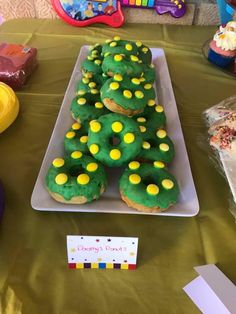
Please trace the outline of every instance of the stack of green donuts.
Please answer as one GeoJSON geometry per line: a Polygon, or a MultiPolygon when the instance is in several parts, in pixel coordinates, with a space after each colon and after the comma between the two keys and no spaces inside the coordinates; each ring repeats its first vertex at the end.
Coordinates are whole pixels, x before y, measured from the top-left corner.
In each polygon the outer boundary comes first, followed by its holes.
{"type": "Polygon", "coordinates": [[[119,187],[121,198],[128,206],[144,212],[159,212],[167,209],[178,201],[179,189],[176,179],[168,172],[167,167],[173,160],[175,155],[174,144],[168,136],[165,128],[166,124],[166,118],[163,106],[156,103],[156,93],[153,85],[155,81],[155,69],[152,60],[151,50],[145,45],[139,41],[122,40],[117,35],[112,39],[107,40],[104,44],[96,44],[89,49],[86,59],[82,61],[81,66],[82,78],[76,83],[76,94],[70,106],[71,115],[74,121],[65,134],[64,142],[65,154],[54,159],[46,175],[45,181],[50,194],[55,200],[63,203],[82,204],[97,200],[105,190],[108,184],[105,167],[120,167],[121,175],[119,182],[119,187]]]}

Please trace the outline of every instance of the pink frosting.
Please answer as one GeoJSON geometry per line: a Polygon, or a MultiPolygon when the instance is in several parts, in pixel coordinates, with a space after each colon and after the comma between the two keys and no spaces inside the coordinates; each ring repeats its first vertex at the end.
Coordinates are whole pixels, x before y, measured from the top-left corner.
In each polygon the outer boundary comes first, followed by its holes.
{"type": "Polygon", "coordinates": [[[213,39],[210,44],[210,48],[215,52],[224,56],[229,57],[235,57],[236,55],[236,50],[226,50],[228,51],[221,49],[222,48],[216,46],[216,43],[213,39]]]}

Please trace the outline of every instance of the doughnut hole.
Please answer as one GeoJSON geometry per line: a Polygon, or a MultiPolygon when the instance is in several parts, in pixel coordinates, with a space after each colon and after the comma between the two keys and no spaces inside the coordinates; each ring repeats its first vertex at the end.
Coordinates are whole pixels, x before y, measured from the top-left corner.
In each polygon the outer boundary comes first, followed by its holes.
{"type": "Polygon", "coordinates": [[[121,141],[120,137],[117,135],[113,135],[113,136],[109,138],[109,144],[112,146],[116,146],[120,145],[121,141]]]}
{"type": "Polygon", "coordinates": [[[78,166],[73,166],[75,167],[71,167],[69,170],[69,172],[70,176],[74,177],[78,177],[80,174],[84,173],[84,171],[82,167],[78,166]]]}

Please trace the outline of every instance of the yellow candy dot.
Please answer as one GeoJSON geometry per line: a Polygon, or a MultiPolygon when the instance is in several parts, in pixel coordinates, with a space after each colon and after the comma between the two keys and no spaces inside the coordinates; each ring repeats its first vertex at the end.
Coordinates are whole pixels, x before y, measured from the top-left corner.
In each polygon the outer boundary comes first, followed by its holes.
{"type": "Polygon", "coordinates": [[[71,139],[75,137],[76,133],[73,131],[68,132],[66,133],[66,137],[67,139],[71,139]]]}
{"type": "Polygon", "coordinates": [[[98,168],[98,164],[94,162],[90,163],[86,166],[87,171],[92,172],[96,171],[98,168]]]}
{"type": "Polygon", "coordinates": [[[134,170],[138,169],[140,167],[140,163],[137,161],[134,161],[130,162],[128,166],[129,166],[129,169],[134,170]]]}
{"type": "Polygon", "coordinates": [[[163,181],[162,179],[162,186],[166,189],[172,189],[174,186],[174,182],[173,181],[168,179],[164,179],[163,181]]]}
{"type": "Polygon", "coordinates": [[[55,178],[55,180],[56,184],[61,185],[65,184],[68,180],[68,176],[64,173],[62,173],[58,174],[55,178]]]}
{"type": "Polygon", "coordinates": [[[64,159],[60,158],[55,158],[52,163],[54,167],[58,168],[62,167],[65,163],[64,159]]]}
{"type": "Polygon", "coordinates": [[[135,97],[139,99],[142,99],[144,96],[143,92],[141,91],[135,91],[135,97]]]}
{"type": "Polygon", "coordinates": [[[150,143],[146,141],[144,141],[142,147],[145,149],[150,149],[151,147],[150,143]]]}
{"type": "Polygon", "coordinates": [[[104,41],[106,42],[104,43],[109,43],[113,40],[110,39],[108,39],[104,41]]]}
{"type": "Polygon", "coordinates": [[[114,58],[114,60],[118,62],[121,61],[122,61],[123,58],[122,55],[115,55],[114,58]]]}
{"type": "Polygon", "coordinates": [[[152,64],[151,63],[150,68],[155,68],[155,66],[156,65],[152,64]]]}
{"type": "Polygon", "coordinates": [[[153,106],[154,106],[156,102],[155,101],[154,99],[149,99],[148,104],[148,106],[152,107],[153,106]]]}
{"type": "Polygon", "coordinates": [[[122,75],[119,74],[115,74],[113,78],[114,78],[114,80],[118,81],[122,81],[123,79],[122,75]]]}
{"type": "Polygon", "coordinates": [[[88,72],[84,74],[84,77],[87,78],[92,78],[93,74],[89,72],[88,72]]]}
{"type": "Polygon", "coordinates": [[[126,133],[124,136],[124,141],[126,144],[130,144],[134,142],[135,138],[135,135],[132,133],[126,133]]]}
{"type": "Polygon", "coordinates": [[[77,178],[77,183],[81,185],[85,185],[89,183],[90,179],[90,177],[86,174],[80,174],[77,178]]]}
{"type": "Polygon", "coordinates": [[[87,78],[83,78],[82,81],[84,84],[88,84],[89,83],[89,79],[87,78]]]}
{"type": "Polygon", "coordinates": [[[146,122],[146,118],[142,117],[138,117],[137,120],[137,122],[143,123],[146,122]]]}
{"type": "Polygon", "coordinates": [[[128,90],[124,90],[123,93],[124,97],[129,99],[132,98],[132,92],[128,90]]]}
{"type": "Polygon", "coordinates": [[[106,57],[110,55],[109,51],[108,53],[107,51],[104,55],[104,57],[106,57]]]}
{"type": "Polygon", "coordinates": [[[117,121],[115,122],[113,122],[111,127],[113,131],[113,132],[118,133],[122,131],[123,129],[123,124],[121,122],[117,121]]]}
{"type": "Polygon", "coordinates": [[[142,76],[139,80],[141,81],[139,82],[144,82],[146,79],[143,77],[142,76]]]}
{"type": "Polygon", "coordinates": [[[83,153],[82,155],[82,152],[78,151],[75,151],[71,153],[71,157],[74,159],[78,159],[82,157],[83,153]]]}
{"type": "Polygon", "coordinates": [[[148,52],[148,48],[147,47],[143,47],[142,50],[144,52],[148,52]]]}
{"type": "Polygon", "coordinates": [[[119,41],[120,39],[120,37],[119,36],[116,36],[113,38],[115,41],[119,41]]]}
{"type": "Polygon", "coordinates": [[[81,96],[85,94],[87,92],[84,90],[80,90],[76,93],[80,96],[81,96]]]}
{"type": "Polygon", "coordinates": [[[87,56],[87,60],[91,61],[95,58],[93,56],[87,56]]]}
{"type": "Polygon", "coordinates": [[[97,65],[101,65],[102,61],[98,59],[99,60],[96,60],[93,62],[97,65]]]}
{"type": "Polygon", "coordinates": [[[161,143],[159,146],[160,150],[165,152],[169,151],[169,145],[164,143],[161,143]]]}
{"type": "Polygon", "coordinates": [[[79,98],[77,101],[78,104],[81,105],[85,105],[86,103],[86,99],[84,98],[79,98]]]}
{"type": "Polygon", "coordinates": [[[95,105],[96,108],[100,109],[104,107],[103,103],[99,102],[96,102],[95,105]]]}
{"type": "Polygon", "coordinates": [[[95,82],[91,82],[87,85],[91,88],[92,88],[96,87],[96,83],[95,82]]]}
{"type": "Polygon", "coordinates": [[[163,107],[161,105],[157,105],[155,108],[156,112],[160,113],[164,111],[163,107]]]}
{"type": "Polygon", "coordinates": [[[97,133],[101,130],[101,124],[97,121],[91,121],[90,124],[90,128],[92,132],[97,133]]]}
{"type": "Polygon", "coordinates": [[[142,46],[142,42],[141,41],[137,41],[136,44],[137,47],[141,47],[142,46]]]}
{"type": "Polygon", "coordinates": [[[132,78],[131,82],[136,85],[140,85],[140,80],[137,78],[132,78]]]}
{"type": "Polygon", "coordinates": [[[97,144],[93,144],[91,145],[90,145],[89,149],[92,154],[94,155],[98,153],[99,151],[99,146],[97,144]]]}
{"type": "Polygon", "coordinates": [[[109,84],[111,85],[109,87],[111,88],[109,89],[116,90],[120,87],[118,86],[120,86],[118,82],[113,82],[109,84]]]}
{"type": "Polygon", "coordinates": [[[117,46],[117,42],[111,42],[110,45],[110,47],[116,47],[117,46]]]}
{"type": "Polygon", "coordinates": [[[135,62],[139,61],[138,57],[133,55],[131,55],[130,58],[133,62],[135,62]]]}
{"type": "Polygon", "coordinates": [[[80,137],[80,142],[85,144],[85,142],[86,144],[88,140],[88,136],[84,136],[80,137]]]}
{"type": "Polygon", "coordinates": [[[129,174],[129,179],[130,183],[135,184],[139,184],[141,181],[141,177],[137,174],[131,174],[130,176],[129,174]]]}
{"type": "Polygon", "coordinates": [[[154,161],[154,163],[153,163],[155,168],[164,168],[165,166],[165,164],[163,162],[159,161],[154,161]]]}
{"type": "Polygon", "coordinates": [[[148,90],[152,88],[152,84],[145,84],[144,87],[144,89],[148,90]]]}
{"type": "Polygon", "coordinates": [[[113,149],[109,152],[111,153],[109,154],[111,159],[115,160],[119,160],[121,157],[121,153],[119,149],[113,149]]]}
{"type": "Polygon", "coordinates": [[[81,124],[80,124],[77,122],[76,122],[72,125],[72,129],[75,130],[79,130],[81,128],[81,124]]]}
{"type": "Polygon", "coordinates": [[[167,136],[167,132],[165,130],[161,129],[157,131],[156,134],[158,138],[165,138],[167,136]]]}
{"type": "Polygon", "coordinates": [[[98,94],[100,92],[96,89],[91,89],[91,93],[94,94],[98,94]]]}
{"type": "Polygon", "coordinates": [[[157,195],[159,192],[159,187],[157,185],[153,184],[149,184],[146,189],[147,193],[151,195],[157,195]]]}
{"type": "Polygon", "coordinates": [[[146,131],[146,127],[144,126],[139,126],[139,128],[141,132],[141,133],[145,133],[146,131]]]}
{"type": "Polygon", "coordinates": [[[127,44],[126,43],[125,48],[127,51],[132,51],[133,48],[131,44],[127,44]]]}
{"type": "Polygon", "coordinates": [[[98,51],[96,49],[91,52],[93,56],[94,55],[97,55],[98,53],[98,51]]]}

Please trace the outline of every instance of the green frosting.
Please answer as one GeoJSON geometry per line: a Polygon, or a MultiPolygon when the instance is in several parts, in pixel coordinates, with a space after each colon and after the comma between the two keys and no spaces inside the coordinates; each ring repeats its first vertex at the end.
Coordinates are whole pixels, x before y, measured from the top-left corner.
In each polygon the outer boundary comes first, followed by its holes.
{"type": "Polygon", "coordinates": [[[144,64],[150,65],[152,61],[152,54],[150,48],[142,44],[139,48],[138,46],[138,55],[140,59],[141,59],[144,64]]]}
{"type": "MultiPolygon", "coordinates": [[[[162,138],[157,136],[158,129],[155,133],[153,130],[148,130],[147,128],[147,131],[142,133],[143,139],[143,144],[146,148],[145,149],[143,145],[138,157],[139,158],[154,161],[161,161],[165,163],[170,163],[173,159],[175,155],[174,145],[170,138],[166,135],[166,136],[162,138]],[[167,144],[168,146],[168,151],[165,151],[161,149],[162,145],[161,144],[167,144]],[[149,143],[150,145],[150,149],[148,144],[144,144],[144,143],[149,143]]],[[[165,145],[163,146],[166,147],[165,145]]]]}
{"type": "Polygon", "coordinates": [[[86,92],[91,93],[92,90],[96,89],[100,90],[101,87],[105,82],[108,78],[107,76],[99,75],[95,75],[91,78],[82,77],[78,82],[76,88],[77,92],[82,91],[86,92]]]}
{"type": "Polygon", "coordinates": [[[149,83],[153,84],[156,78],[156,71],[154,66],[150,65],[143,64],[143,75],[144,81],[145,83],[149,83]]]}
{"type": "Polygon", "coordinates": [[[143,205],[150,208],[154,207],[158,207],[162,209],[167,209],[171,205],[177,202],[179,194],[179,189],[178,184],[174,176],[169,173],[166,169],[159,169],[150,164],[141,164],[139,168],[135,170],[131,170],[127,168],[122,175],[119,182],[120,193],[125,196],[132,201],[138,204],[143,205]],[[157,185],[159,189],[159,193],[156,195],[151,195],[146,191],[148,184],[153,184],[157,185]],[[133,174],[138,174],[141,178],[140,183],[136,184],[132,184],[129,180],[129,176],[133,174]],[[170,189],[163,188],[162,181],[166,179],[171,180],[175,185],[170,189]]]}
{"type": "Polygon", "coordinates": [[[166,124],[166,116],[164,110],[161,112],[156,111],[157,105],[152,105],[154,106],[146,106],[143,112],[137,115],[133,116],[133,119],[137,121],[140,126],[144,126],[147,130],[155,132],[156,130],[165,126],[166,124]]]}
{"type": "Polygon", "coordinates": [[[89,153],[88,147],[87,144],[86,137],[88,137],[88,124],[83,124],[83,126],[82,126],[78,123],[74,123],[71,128],[67,131],[64,140],[64,144],[65,152],[69,154],[70,154],[74,151],[80,151],[83,153],[89,153]],[[80,127],[78,130],[77,127],[80,127]],[[76,127],[76,128],[74,127],[75,125],[76,127]]]}
{"type": "Polygon", "coordinates": [[[97,44],[94,45],[89,47],[89,50],[88,55],[91,56],[101,56],[102,52],[102,45],[101,45],[97,43],[97,44]]]}
{"type": "Polygon", "coordinates": [[[112,40],[109,42],[104,44],[102,48],[102,54],[105,56],[106,53],[115,54],[121,54],[129,56],[130,55],[137,55],[138,53],[138,49],[135,43],[131,41],[125,40],[112,40]]]}
{"type": "Polygon", "coordinates": [[[72,114],[72,117],[80,123],[84,124],[84,122],[87,122],[91,120],[96,119],[102,115],[106,114],[109,112],[107,108],[101,103],[101,101],[99,93],[95,94],[87,93],[86,94],[79,96],[75,97],[72,102],[71,105],[70,109],[72,114]],[[85,99],[86,101],[84,104],[83,101],[81,101],[85,99]]]}
{"type": "Polygon", "coordinates": [[[93,154],[96,159],[100,161],[104,164],[111,167],[115,167],[120,166],[131,160],[140,152],[142,143],[142,137],[138,125],[135,121],[128,117],[123,115],[114,113],[111,113],[100,117],[97,121],[100,124],[101,128],[98,132],[94,132],[93,129],[92,124],[90,124],[88,145],[91,153],[93,154]],[[113,160],[110,154],[113,149],[118,150],[121,154],[119,159],[113,160]],[[115,125],[112,124],[119,122],[122,126],[122,130],[116,132],[113,130],[115,125]],[[94,144],[99,148],[98,152],[92,150],[90,146],[94,144]],[[132,135],[133,141],[129,143],[125,142],[127,138],[130,139],[130,132],[132,135]]]}
{"type": "Polygon", "coordinates": [[[98,74],[102,74],[102,66],[101,68],[103,57],[99,55],[88,55],[86,59],[82,61],[81,66],[83,74],[84,73],[90,73],[94,75],[98,74]]]}
{"type": "MultiPolygon", "coordinates": [[[[140,63],[137,61],[132,61],[132,56],[114,55],[110,55],[106,57],[105,57],[102,64],[102,71],[106,74],[110,76],[112,76],[115,74],[120,74],[123,76],[138,77],[142,75],[143,69],[142,61],[140,59],[140,63]],[[122,60],[118,61],[114,60],[117,58],[119,59],[120,58],[116,56],[121,56],[122,60]]],[[[138,57],[134,57],[138,59],[139,61],[138,57]]]]}
{"type": "MultiPolygon", "coordinates": [[[[100,91],[101,93],[101,98],[106,106],[106,99],[112,100],[119,106],[127,110],[138,110],[142,111],[148,103],[149,99],[155,99],[155,91],[153,87],[149,89],[145,89],[147,82],[141,82],[137,85],[132,82],[132,78],[125,78],[121,81],[116,81],[116,76],[105,82],[100,91]],[[112,85],[114,85],[114,82],[119,85],[119,88],[114,90],[112,89],[112,85]],[[125,96],[125,91],[131,91],[132,97],[125,96]],[[142,97],[139,96],[140,92],[142,93],[142,97]]],[[[137,80],[137,78],[134,79],[137,80]]]]}
{"type": "Polygon", "coordinates": [[[106,188],[107,184],[106,174],[103,166],[91,157],[83,155],[81,158],[73,159],[70,155],[65,160],[64,165],[58,168],[52,164],[49,168],[45,179],[47,188],[53,193],[56,193],[62,196],[66,201],[70,201],[73,197],[77,197],[82,196],[86,198],[88,203],[92,201],[99,198],[101,193],[106,188]],[[67,182],[61,185],[57,184],[55,180],[57,175],[62,173],[67,174],[68,178],[67,182]],[[89,176],[89,183],[82,185],[77,182],[77,177],[81,174],[85,174],[89,176]],[[96,171],[91,172],[87,170],[87,166],[91,163],[95,163],[99,166],[96,171]]]}

